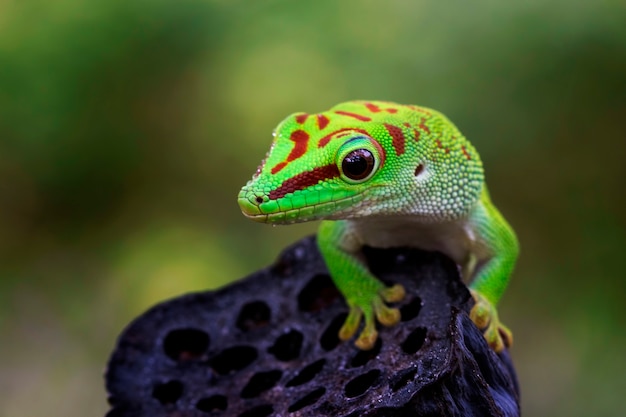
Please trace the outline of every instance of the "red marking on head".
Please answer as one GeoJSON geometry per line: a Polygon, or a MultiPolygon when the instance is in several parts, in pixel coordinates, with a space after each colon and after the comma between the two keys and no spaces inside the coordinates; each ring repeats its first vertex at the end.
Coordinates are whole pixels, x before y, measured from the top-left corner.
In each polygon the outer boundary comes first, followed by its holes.
{"type": "Polygon", "coordinates": [[[412,127],[411,126],[410,123],[406,122],[402,124],[404,125],[404,126],[408,128],[412,127]]]}
{"type": "Polygon", "coordinates": [[[365,107],[369,110],[374,113],[380,112],[381,110],[378,106],[372,103],[366,102],[368,103],[364,103],[365,107]]]}
{"type": "Polygon", "coordinates": [[[293,161],[301,157],[307,151],[309,137],[308,133],[302,130],[294,130],[290,136],[290,140],[294,142],[294,146],[285,161],[279,163],[271,169],[271,173],[275,174],[284,168],[288,163],[293,161]]]}
{"type": "Polygon", "coordinates": [[[450,149],[449,148],[445,148],[446,155],[447,154],[451,153],[450,152],[450,149]]]}
{"type": "Polygon", "coordinates": [[[403,154],[405,150],[405,138],[402,129],[394,125],[384,123],[384,125],[387,130],[392,137],[392,145],[393,145],[397,155],[403,154]]]}
{"type": "Polygon", "coordinates": [[[371,121],[371,118],[361,115],[354,113],[343,111],[335,111],[336,114],[342,115],[354,118],[361,121],[371,121]]]}
{"type": "Polygon", "coordinates": [[[443,147],[443,145],[440,139],[436,139],[436,141],[435,141],[438,147],[441,148],[443,147]]]}
{"type": "Polygon", "coordinates": [[[369,103],[364,103],[365,107],[370,111],[374,113],[378,113],[378,112],[382,111],[380,107],[373,103],[371,103],[367,102],[369,103]]]}
{"type": "Polygon", "coordinates": [[[336,131],[332,132],[320,139],[319,143],[318,144],[318,148],[321,148],[326,146],[333,137],[339,137],[339,133],[340,134],[344,132],[355,131],[361,133],[365,135],[369,135],[368,132],[362,129],[356,128],[343,128],[336,131]]]}
{"type": "Polygon", "coordinates": [[[340,175],[337,165],[333,163],[322,167],[317,167],[310,171],[303,172],[294,176],[286,180],[277,188],[271,191],[268,196],[270,200],[275,200],[283,197],[287,194],[292,193],[298,190],[302,190],[306,188],[317,184],[322,181],[334,178],[340,175]]]}
{"type": "Polygon", "coordinates": [[[431,114],[431,112],[420,107],[415,105],[407,105],[405,106],[417,112],[430,116],[431,114]]]}
{"type": "Polygon", "coordinates": [[[427,134],[429,134],[431,133],[429,127],[425,125],[425,121],[426,119],[422,117],[419,124],[419,127],[425,131],[426,131],[427,134]]]}
{"type": "Polygon", "coordinates": [[[420,140],[420,136],[421,134],[419,130],[417,129],[413,129],[414,137],[414,138],[416,142],[420,140]]]}
{"type": "Polygon", "coordinates": [[[308,114],[300,114],[296,116],[295,119],[298,124],[302,124],[306,121],[309,116],[308,114]]]}
{"type": "Polygon", "coordinates": [[[463,153],[468,160],[471,160],[471,156],[468,152],[465,146],[463,144],[462,149],[461,147],[463,153]]]}
{"type": "Polygon", "coordinates": [[[392,107],[384,108],[386,109],[381,109],[380,107],[373,103],[367,102],[368,103],[364,103],[365,107],[369,110],[374,113],[377,113],[383,111],[390,113],[396,113],[397,109],[392,107]]]}
{"type": "Polygon", "coordinates": [[[286,161],[290,162],[302,156],[306,152],[308,144],[309,137],[308,133],[302,130],[297,130],[291,133],[290,138],[294,143],[294,147],[288,156],[286,161]]]}
{"type": "Polygon", "coordinates": [[[317,116],[317,123],[319,130],[322,130],[328,125],[329,121],[329,120],[325,115],[319,114],[317,116]]]}
{"type": "Polygon", "coordinates": [[[287,164],[286,162],[280,162],[271,169],[271,173],[274,174],[275,174],[284,168],[287,164]]]}

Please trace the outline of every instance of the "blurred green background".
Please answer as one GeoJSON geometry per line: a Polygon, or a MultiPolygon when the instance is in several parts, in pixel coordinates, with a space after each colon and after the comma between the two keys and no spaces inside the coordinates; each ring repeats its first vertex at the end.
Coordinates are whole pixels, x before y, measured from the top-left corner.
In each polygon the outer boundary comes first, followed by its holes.
{"type": "Polygon", "coordinates": [[[523,251],[514,278],[501,305],[501,316],[515,331],[516,343],[512,352],[520,376],[524,416],[626,416],[623,394],[626,383],[626,279],[622,262],[626,245],[626,4],[622,1],[377,1],[71,0],[0,0],[0,416],[102,416],[107,409],[102,373],[118,334],[128,322],[153,304],[187,292],[221,286],[270,263],[285,245],[315,231],[315,224],[273,229],[244,219],[235,198],[267,150],[273,128],[285,115],[298,111],[317,112],[348,99],[379,99],[430,106],[445,112],[474,143],[483,157],[492,197],[518,232],[523,251]]]}

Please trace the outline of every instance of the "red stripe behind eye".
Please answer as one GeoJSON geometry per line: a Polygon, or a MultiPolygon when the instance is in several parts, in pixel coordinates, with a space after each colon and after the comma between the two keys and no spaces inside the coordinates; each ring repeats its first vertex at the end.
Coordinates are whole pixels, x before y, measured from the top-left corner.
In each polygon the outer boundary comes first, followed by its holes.
{"type": "Polygon", "coordinates": [[[287,194],[295,191],[304,189],[317,184],[321,181],[334,178],[340,176],[338,168],[335,164],[331,164],[321,167],[317,167],[310,171],[303,172],[294,176],[284,181],[280,186],[269,193],[269,200],[276,200],[283,197],[287,194]]]}

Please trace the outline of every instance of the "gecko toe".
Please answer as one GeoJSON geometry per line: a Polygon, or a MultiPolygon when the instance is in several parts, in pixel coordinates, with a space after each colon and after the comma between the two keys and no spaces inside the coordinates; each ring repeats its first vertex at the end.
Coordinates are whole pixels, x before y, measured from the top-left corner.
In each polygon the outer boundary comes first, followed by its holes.
{"type": "Polygon", "coordinates": [[[338,335],[341,340],[345,341],[350,339],[357,331],[362,318],[363,314],[361,309],[357,307],[351,307],[348,316],[345,321],[340,330],[338,335]]]}
{"type": "Polygon", "coordinates": [[[393,308],[387,307],[381,299],[379,299],[373,305],[377,320],[384,326],[392,326],[397,324],[400,320],[400,312],[397,308],[393,308]]]}
{"type": "Polygon", "coordinates": [[[381,296],[384,301],[392,303],[401,301],[404,299],[406,292],[404,288],[401,284],[396,284],[391,287],[387,287],[380,291],[381,296]]]}
{"type": "Polygon", "coordinates": [[[366,317],[365,322],[365,326],[363,330],[355,342],[356,347],[362,350],[370,350],[373,348],[378,337],[378,332],[377,332],[374,319],[366,317]]]}
{"type": "Polygon", "coordinates": [[[500,323],[500,325],[498,328],[498,333],[500,337],[503,342],[505,347],[510,348],[513,344],[513,335],[510,329],[507,328],[507,327],[500,323]]]}
{"type": "Polygon", "coordinates": [[[491,320],[490,315],[490,309],[486,306],[482,304],[477,303],[470,312],[470,317],[471,319],[479,329],[484,330],[488,328],[491,320]]]}
{"type": "Polygon", "coordinates": [[[470,290],[475,301],[475,304],[470,312],[470,318],[483,333],[486,340],[490,347],[497,353],[511,346],[513,342],[513,334],[507,327],[500,322],[498,316],[496,308],[481,294],[474,290],[470,290]]]}

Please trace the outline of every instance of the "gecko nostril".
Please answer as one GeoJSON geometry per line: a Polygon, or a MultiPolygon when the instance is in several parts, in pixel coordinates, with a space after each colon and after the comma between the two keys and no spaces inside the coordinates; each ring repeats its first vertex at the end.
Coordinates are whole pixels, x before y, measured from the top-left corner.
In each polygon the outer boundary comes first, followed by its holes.
{"type": "Polygon", "coordinates": [[[256,203],[259,204],[263,203],[263,197],[257,196],[255,199],[256,203]]]}

